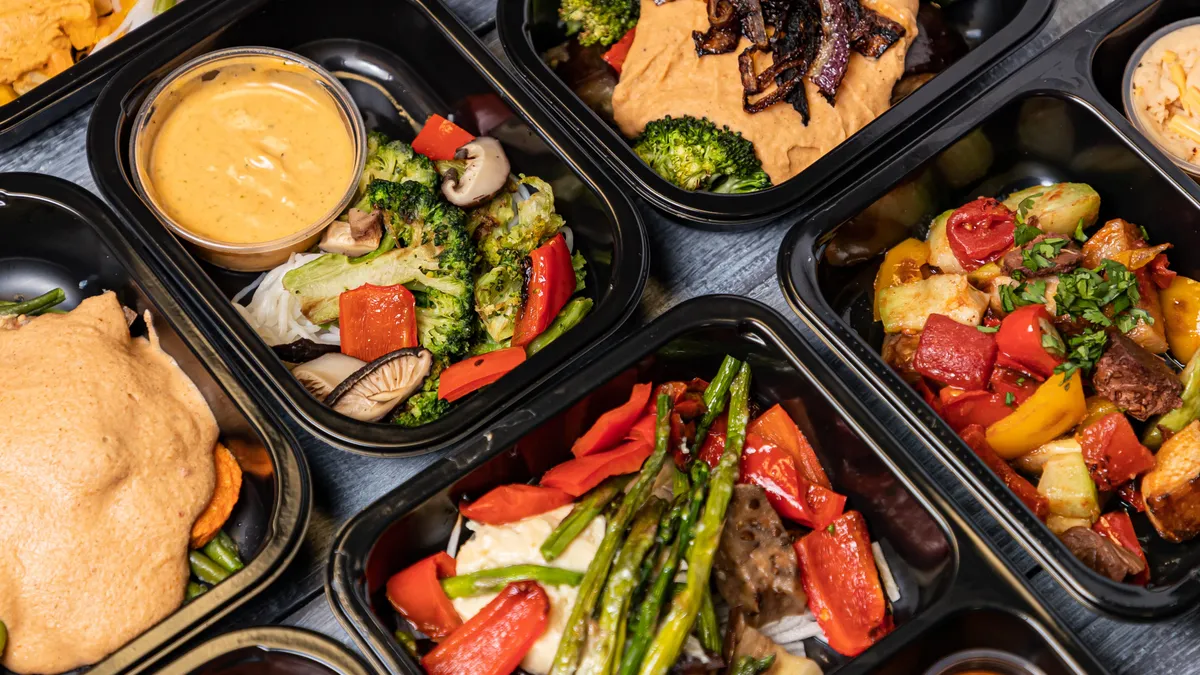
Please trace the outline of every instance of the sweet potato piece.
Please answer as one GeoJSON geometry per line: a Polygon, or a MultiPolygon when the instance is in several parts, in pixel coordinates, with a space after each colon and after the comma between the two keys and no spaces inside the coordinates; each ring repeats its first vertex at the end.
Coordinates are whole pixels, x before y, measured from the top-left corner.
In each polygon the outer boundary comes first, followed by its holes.
{"type": "Polygon", "coordinates": [[[238,500],[242,481],[242,469],[233,455],[225,446],[218,442],[214,449],[214,458],[216,469],[216,483],[213,495],[208,505],[194,523],[191,536],[191,548],[196,549],[203,547],[217,535],[226,522],[238,500]]]}
{"type": "Polygon", "coordinates": [[[1200,534],[1200,421],[1194,421],[1165,442],[1156,455],[1156,466],[1142,478],[1142,492],[1146,504],[1147,514],[1161,536],[1168,541],[1177,543],[1191,539],[1200,534]]]}

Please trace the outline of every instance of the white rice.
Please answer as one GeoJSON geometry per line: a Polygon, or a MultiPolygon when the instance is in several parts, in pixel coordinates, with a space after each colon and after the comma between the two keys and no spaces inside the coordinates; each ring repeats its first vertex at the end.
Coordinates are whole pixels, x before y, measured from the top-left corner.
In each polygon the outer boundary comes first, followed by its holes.
{"type": "Polygon", "coordinates": [[[301,314],[299,300],[283,287],[283,275],[323,254],[293,254],[287,262],[265,273],[236,295],[234,306],[268,345],[286,344],[301,338],[323,344],[340,345],[340,332],[336,326],[325,329],[311,322],[301,314]],[[253,290],[253,295],[249,303],[243,306],[239,301],[253,290]]]}

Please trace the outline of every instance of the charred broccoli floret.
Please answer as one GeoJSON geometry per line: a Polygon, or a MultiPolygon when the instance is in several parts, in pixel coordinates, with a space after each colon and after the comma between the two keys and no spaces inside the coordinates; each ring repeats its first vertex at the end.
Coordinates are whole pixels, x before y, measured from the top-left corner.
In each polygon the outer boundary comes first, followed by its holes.
{"type": "Polygon", "coordinates": [[[357,207],[366,211],[370,206],[366,191],[373,180],[380,180],[400,183],[410,181],[434,188],[440,180],[432,160],[415,152],[409,144],[398,140],[390,140],[383,133],[371,132],[368,136],[367,156],[358,189],[359,201],[357,207]]]}
{"type": "Polygon", "coordinates": [[[514,333],[517,316],[522,304],[522,295],[524,287],[523,265],[525,256],[519,251],[512,249],[503,249],[500,253],[500,259],[497,264],[486,271],[477,278],[475,286],[476,309],[483,327],[492,341],[501,344],[510,339],[514,333]]]}
{"type": "MultiPolygon", "coordinates": [[[[553,190],[549,184],[539,178],[531,176],[521,176],[516,188],[529,191],[529,196],[515,205],[516,222],[496,223],[493,227],[477,229],[475,233],[479,251],[486,269],[500,264],[505,250],[510,249],[519,252],[522,256],[527,255],[556,233],[564,224],[564,219],[555,212],[553,190]]],[[[504,191],[483,209],[501,216],[513,213],[512,207],[504,208],[504,200],[516,201],[515,193],[504,191]],[[502,201],[499,206],[494,202],[498,199],[502,201]]]]}
{"type": "Polygon", "coordinates": [[[752,143],[727,127],[720,128],[707,119],[687,116],[676,118],[670,116],[649,123],[633,143],[633,149],[656,173],[676,185],[687,190],[702,190],[725,194],[753,192],[771,186],[771,180],[763,170],[752,143]]]}
{"type": "Polygon", "coordinates": [[[637,24],[640,12],[640,3],[636,0],[561,0],[559,11],[560,19],[565,23],[568,35],[575,35],[579,43],[584,46],[596,44],[607,46],[618,41],[637,24]]]}
{"type": "Polygon", "coordinates": [[[451,403],[438,397],[437,392],[440,380],[440,373],[446,368],[446,361],[442,359],[435,359],[430,375],[426,379],[421,390],[408,398],[402,407],[398,408],[391,419],[392,423],[404,427],[417,427],[431,422],[445,415],[452,407],[451,403]]]}

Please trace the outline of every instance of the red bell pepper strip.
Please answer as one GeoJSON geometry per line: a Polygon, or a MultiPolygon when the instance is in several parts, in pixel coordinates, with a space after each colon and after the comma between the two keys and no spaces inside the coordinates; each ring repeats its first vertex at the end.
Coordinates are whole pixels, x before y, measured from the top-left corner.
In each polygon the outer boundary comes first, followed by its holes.
{"type": "Polygon", "coordinates": [[[1118,488],[1117,494],[1121,500],[1139,513],[1144,513],[1146,509],[1145,501],[1139,486],[1136,481],[1131,481],[1124,484],[1118,488]]]}
{"type": "Polygon", "coordinates": [[[615,43],[603,54],[602,58],[619,74],[622,72],[623,65],[632,46],[635,36],[636,28],[629,30],[619,41],[615,43]]]}
{"type": "Polygon", "coordinates": [[[1155,457],[1146,447],[1142,445],[1125,415],[1119,412],[1114,412],[1099,419],[1080,431],[1078,437],[1089,471],[1099,490],[1110,491],[1155,467],[1155,457]]]}
{"type": "Polygon", "coordinates": [[[1052,322],[1052,318],[1044,304],[1035,304],[1018,308],[1004,319],[995,335],[995,340],[999,350],[998,365],[1019,370],[1045,379],[1052,375],[1055,368],[1065,361],[1065,344],[1052,322]]]}
{"type": "Polygon", "coordinates": [[[439,382],[438,397],[453,402],[480,388],[494,382],[524,362],[526,353],[522,347],[511,347],[468,358],[453,364],[442,371],[439,382]]]}
{"type": "Polygon", "coordinates": [[[949,218],[946,225],[946,232],[950,248],[956,258],[966,271],[972,271],[1000,257],[1014,245],[1015,225],[1015,214],[1001,203],[993,198],[980,198],[958,208],[949,218]]]}
{"type": "Polygon", "coordinates": [[[430,116],[426,123],[412,143],[413,150],[433,160],[453,160],[457,149],[474,140],[475,136],[453,123],[439,115],[435,114],[430,116]]]}
{"type": "Polygon", "coordinates": [[[1165,253],[1160,253],[1151,262],[1148,267],[1150,276],[1156,287],[1161,290],[1164,290],[1170,286],[1177,274],[1168,268],[1169,260],[1165,253]]]}
{"type": "Polygon", "coordinates": [[[547,329],[575,292],[576,280],[570,252],[562,235],[558,234],[547,243],[532,251],[529,256],[531,266],[525,293],[525,300],[518,315],[512,340],[514,346],[525,346],[547,329]]]}
{"type": "Polygon", "coordinates": [[[474,501],[463,505],[458,509],[463,516],[473,521],[491,525],[502,525],[545,513],[566,505],[573,501],[572,496],[558,489],[523,484],[501,485],[474,501]]]}
{"type": "Polygon", "coordinates": [[[653,445],[655,440],[654,436],[656,424],[656,415],[643,415],[631,428],[626,436],[627,440],[639,440],[647,444],[653,445]]]}
{"type": "Polygon", "coordinates": [[[576,497],[582,495],[611,476],[633,473],[639,470],[647,458],[652,454],[654,446],[638,440],[630,440],[611,450],[592,454],[567,461],[553,468],[544,475],[540,482],[541,486],[556,488],[576,497]]]}
{"type": "Polygon", "coordinates": [[[776,404],[750,422],[746,432],[755,434],[768,442],[789,452],[795,461],[795,466],[801,478],[828,490],[833,487],[813,448],[782,405],[776,404]]]}
{"type": "Polygon", "coordinates": [[[477,614],[422,659],[421,663],[428,675],[508,675],[516,670],[527,653],[546,630],[549,611],[549,598],[540,585],[532,581],[517,581],[509,584],[477,614]]]}
{"type": "Polygon", "coordinates": [[[449,635],[462,625],[462,621],[440,583],[440,579],[456,576],[456,561],[443,551],[428,557],[393,575],[386,584],[386,595],[393,608],[415,626],[418,630],[436,640],[449,635]]]}
{"type": "Polygon", "coordinates": [[[940,416],[944,413],[943,406],[938,394],[935,394],[923,377],[912,386],[922,395],[926,403],[940,416]]]}
{"type": "Polygon", "coordinates": [[[402,348],[413,347],[418,345],[414,296],[407,288],[400,284],[384,287],[366,284],[357,288],[341,293],[339,297],[339,325],[341,337],[341,352],[363,361],[370,362],[384,355],[402,348]]]}
{"type": "Polygon", "coordinates": [[[704,441],[698,453],[698,458],[709,465],[710,469],[715,469],[724,451],[727,432],[727,414],[722,414],[714,420],[704,441]]]}
{"type": "Polygon", "coordinates": [[[945,315],[933,314],[928,319],[913,358],[913,369],[922,375],[942,384],[968,390],[985,389],[996,361],[997,347],[994,336],[958,322],[945,315]]]}
{"type": "Polygon", "coordinates": [[[944,404],[943,417],[953,430],[958,432],[972,425],[978,425],[985,428],[1013,413],[1015,409],[1015,401],[1012,407],[1005,403],[1005,397],[1001,394],[984,391],[967,391],[944,404]]]}
{"type": "Polygon", "coordinates": [[[1014,494],[1022,502],[1041,520],[1045,520],[1049,515],[1049,501],[1026,479],[1020,475],[1005,461],[997,455],[987,442],[984,427],[973,425],[961,430],[960,435],[966,443],[975,453],[1001,480],[1014,494]]]}
{"type": "Polygon", "coordinates": [[[816,529],[824,528],[841,515],[845,508],[846,498],[818,484],[810,482],[799,474],[794,458],[788,450],[748,432],[740,462],[740,482],[757,485],[765,491],[768,500],[778,514],[804,526],[816,529]]]}
{"type": "Polygon", "coordinates": [[[795,543],[803,587],[808,597],[808,603],[833,650],[846,656],[856,656],[892,630],[886,603],[871,548],[865,520],[858,511],[848,511],[827,527],[813,531],[795,543]]]}
{"type": "MultiPolygon", "coordinates": [[[[601,415],[586,433],[575,441],[571,449],[573,455],[581,457],[609,449],[615,446],[630,433],[634,426],[643,416],[643,411],[653,388],[650,383],[640,383],[633,386],[629,400],[620,406],[601,415]]],[[[653,431],[649,442],[653,445],[653,431]]]]}
{"type": "MultiPolygon", "coordinates": [[[[1129,515],[1124,511],[1114,511],[1102,515],[1093,526],[1093,530],[1107,537],[1114,543],[1132,552],[1145,564],[1147,563],[1146,557],[1138,539],[1129,515]]],[[[1132,582],[1139,585],[1145,585],[1149,580],[1149,565],[1133,577],[1132,582]]]]}
{"type": "Polygon", "coordinates": [[[1018,406],[1034,394],[1041,380],[1019,371],[998,366],[994,368],[990,381],[990,388],[996,393],[1007,398],[1007,394],[1013,394],[1013,405],[1018,406]]]}

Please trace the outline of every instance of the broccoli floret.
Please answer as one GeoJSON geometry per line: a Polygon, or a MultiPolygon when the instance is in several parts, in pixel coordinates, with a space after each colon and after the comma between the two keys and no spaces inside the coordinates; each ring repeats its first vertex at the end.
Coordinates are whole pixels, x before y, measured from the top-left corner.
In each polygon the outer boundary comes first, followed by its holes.
{"type": "Polygon", "coordinates": [[[437,185],[439,177],[432,160],[415,152],[409,144],[398,140],[393,141],[380,132],[370,132],[368,136],[368,150],[364,168],[360,177],[357,208],[365,210],[371,206],[365,192],[372,181],[377,180],[396,182],[416,182],[431,188],[437,185]]]}
{"type": "Polygon", "coordinates": [[[475,309],[491,342],[502,344],[511,339],[514,332],[517,315],[522,304],[522,295],[524,287],[524,276],[523,269],[524,257],[520,252],[513,249],[502,249],[498,263],[477,278],[475,286],[475,309]]]}
{"type": "Polygon", "coordinates": [[[772,184],[755,153],[753,144],[727,127],[719,128],[707,119],[687,116],[675,118],[669,116],[649,123],[633,143],[633,149],[656,173],[676,185],[687,190],[705,190],[723,194],[749,192],[768,187],[772,184]]]}
{"type": "Polygon", "coordinates": [[[437,392],[440,379],[440,374],[446,365],[446,361],[442,359],[435,359],[430,373],[420,391],[414,394],[407,399],[402,407],[395,412],[391,420],[394,424],[404,427],[417,427],[431,422],[445,415],[452,407],[451,403],[438,397],[437,392]]]}
{"type": "Polygon", "coordinates": [[[640,2],[636,0],[561,0],[559,16],[566,25],[567,35],[576,35],[580,45],[586,46],[597,44],[608,46],[618,41],[637,24],[640,12],[640,2]]]}
{"type": "MultiPolygon", "coordinates": [[[[476,230],[476,241],[486,269],[500,265],[505,249],[515,250],[524,257],[556,233],[564,224],[563,218],[555,212],[553,190],[549,184],[537,177],[521,176],[516,188],[528,190],[530,195],[515,206],[516,222],[512,224],[510,215],[507,222],[502,220],[482,234],[483,230],[476,230]]],[[[506,212],[502,207],[494,207],[490,203],[485,209],[495,209],[501,219],[507,213],[512,214],[511,206],[506,212]]],[[[507,193],[502,192],[498,199],[503,199],[507,193]]],[[[510,201],[516,199],[510,195],[510,201]]]]}
{"type": "Polygon", "coordinates": [[[572,266],[575,273],[576,283],[575,292],[578,293],[586,288],[586,260],[579,250],[575,250],[572,256],[572,266]]]}

